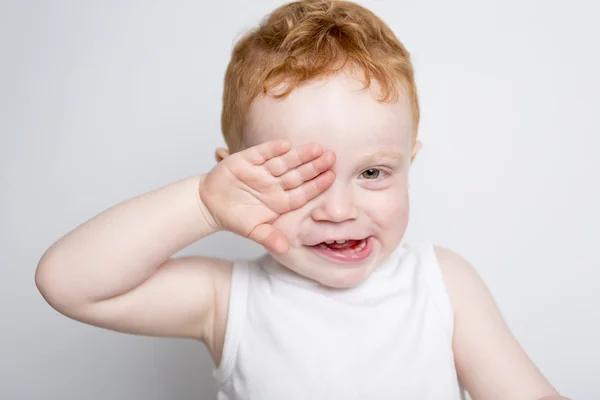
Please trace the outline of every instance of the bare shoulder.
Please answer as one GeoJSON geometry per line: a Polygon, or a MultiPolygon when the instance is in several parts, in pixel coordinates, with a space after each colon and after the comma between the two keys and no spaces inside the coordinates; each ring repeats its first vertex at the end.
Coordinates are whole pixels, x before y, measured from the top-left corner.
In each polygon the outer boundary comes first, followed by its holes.
{"type": "MultiPolygon", "coordinates": [[[[463,314],[469,313],[470,306],[474,303],[480,304],[481,307],[487,307],[490,312],[499,314],[492,296],[488,288],[479,275],[474,267],[467,259],[456,252],[450,249],[436,245],[434,245],[434,250],[446,287],[454,313],[455,325],[458,320],[462,319],[463,314]]],[[[455,326],[455,335],[457,330],[455,326]]]]}
{"type": "Polygon", "coordinates": [[[550,396],[560,396],[530,359],[511,332],[486,284],[482,280],[473,265],[458,253],[444,247],[433,246],[443,276],[454,312],[454,324],[453,347],[457,372],[466,389],[474,400],[507,398],[514,399],[539,399],[550,396]]]}
{"type": "Polygon", "coordinates": [[[457,303],[464,297],[473,296],[490,296],[489,292],[487,288],[474,267],[468,260],[456,252],[450,249],[436,245],[434,245],[434,249],[451,301],[456,312],[457,303]]]}
{"type": "Polygon", "coordinates": [[[445,279],[452,280],[461,275],[477,275],[472,265],[463,257],[454,251],[447,248],[436,245],[433,246],[439,264],[445,279]]]}
{"type": "Polygon", "coordinates": [[[195,275],[200,276],[202,279],[195,279],[190,275],[192,281],[202,282],[206,287],[196,287],[195,292],[204,294],[204,301],[197,304],[204,304],[205,308],[202,313],[205,317],[201,333],[198,338],[204,342],[212,356],[214,362],[218,365],[220,361],[225,335],[229,305],[229,300],[233,267],[233,262],[229,260],[204,256],[183,256],[185,257],[172,258],[165,263],[162,268],[184,269],[189,268],[195,271],[195,275]]]}
{"type": "Polygon", "coordinates": [[[213,270],[214,296],[213,309],[214,307],[214,314],[212,321],[211,337],[206,339],[205,343],[210,352],[216,366],[220,364],[225,337],[229,307],[229,301],[231,289],[233,266],[233,262],[221,259],[216,261],[220,265],[213,270]]]}

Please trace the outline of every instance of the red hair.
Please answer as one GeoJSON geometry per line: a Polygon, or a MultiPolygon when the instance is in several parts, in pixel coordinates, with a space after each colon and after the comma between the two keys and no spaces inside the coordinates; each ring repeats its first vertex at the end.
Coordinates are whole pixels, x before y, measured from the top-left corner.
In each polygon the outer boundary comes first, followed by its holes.
{"type": "Polygon", "coordinates": [[[335,73],[348,64],[358,67],[364,74],[365,89],[369,87],[373,78],[377,81],[381,89],[379,101],[396,102],[402,88],[410,100],[413,119],[412,143],[415,143],[420,114],[416,87],[410,54],[388,26],[370,10],[350,1],[314,0],[304,0],[290,3],[277,8],[261,22],[257,28],[245,34],[235,45],[225,74],[221,123],[223,135],[230,152],[241,150],[243,128],[250,105],[257,95],[266,92],[276,98],[284,98],[303,82],[335,73]],[[273,89],[284,83],[285,89],[273,94],[273,89]]]}

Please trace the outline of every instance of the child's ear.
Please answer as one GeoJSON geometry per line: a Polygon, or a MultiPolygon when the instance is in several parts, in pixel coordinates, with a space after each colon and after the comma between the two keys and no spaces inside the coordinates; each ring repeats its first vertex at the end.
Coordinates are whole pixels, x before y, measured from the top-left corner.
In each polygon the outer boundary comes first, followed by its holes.
{"type": "Polygon", "coordinates": [[[217,148],[215,151],[215,158],[217,162],[220,162],[231,154],[229,152],[227,149],[223,148],[217,148]]]}
{"type": "Polygon", "coordinates": [[[418,152],[422,147],[422,143],[420,141],[416,141],[414,146],[413,149],[411,157],[411,164],[413,163],[416,156],[418,152]]]}

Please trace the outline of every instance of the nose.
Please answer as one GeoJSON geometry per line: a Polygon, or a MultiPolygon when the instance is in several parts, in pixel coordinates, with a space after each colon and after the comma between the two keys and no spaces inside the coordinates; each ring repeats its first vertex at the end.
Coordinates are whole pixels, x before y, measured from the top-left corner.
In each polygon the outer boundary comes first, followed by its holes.
{"type": "Polygon", "coordinates": [[[318,203],[312,212],[311,218],[316,221],[343,222],[349,220],[354,220],[358,218],[358,209],[356,205],[353,191],[341,182],[336,180],[331,187],[327,189],[324,193],[316,199],[318,203]]]}

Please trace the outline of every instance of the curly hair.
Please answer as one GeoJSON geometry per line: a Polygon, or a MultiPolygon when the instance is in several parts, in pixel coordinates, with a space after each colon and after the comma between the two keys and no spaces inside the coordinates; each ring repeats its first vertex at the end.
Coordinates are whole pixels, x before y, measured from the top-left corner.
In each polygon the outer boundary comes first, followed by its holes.
{"type": "Polygon", "coordinates": [[[253,100],[261,93],[267,93],[276,98],[284,98],[293,90],[304,82],[338,72],[348,64],[358,67],[364,74],[364,88],[370,87],[372,78],[378,82],[381,89],[378,101],[396,102],[402,88],[410,100],[413,120],[412,144],[415,142],[419,120],[419,104],[410,54],[388,26],[370,10],[350,1],[320,0],[302,0],[283,5],[276,9],[261,22],[258,27],[246,33],[235,45],[225,74],[221,123],[222,133],[230,152],[240,151],[242,144],[242,134],[247,113],[253,100]],[[274,93],[273,90],[283,84],[285,88],[274,93]]]}

